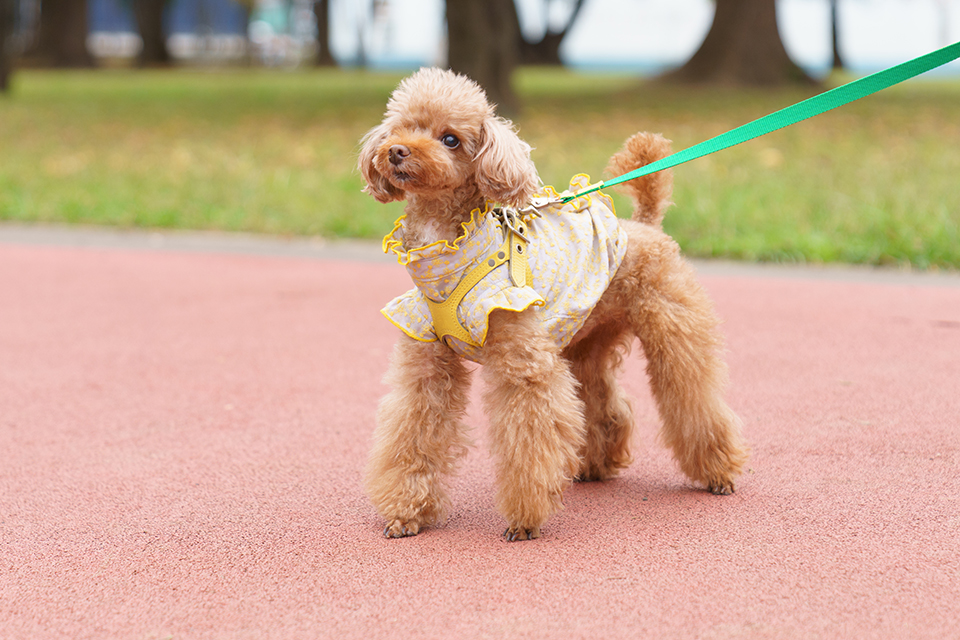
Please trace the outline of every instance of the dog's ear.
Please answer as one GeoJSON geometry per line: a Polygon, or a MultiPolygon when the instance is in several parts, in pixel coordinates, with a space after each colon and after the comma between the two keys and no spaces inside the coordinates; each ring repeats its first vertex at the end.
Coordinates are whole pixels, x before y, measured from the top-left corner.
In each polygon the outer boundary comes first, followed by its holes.
{"type": "Polygon", "coordinates": [[[538,188],[539,180],[535,167],[530,157],[531,147],[519,138],[513,129],[510,122],[500,118],[491,117],[484,120],[481,130],[481,144],[475,160],[475,175],[481,192],[486,198],[502,204],[519,207],[525,205],[538,188]]]}
{"type": "Polygon", "coordinates": [[[376,168],[374,161],[379,148],[389,133],[389,129],[384,123],[368,131],[361,141],[362,147],[359,155],[358,166],[366,183],[363,191],[369,194],[382,203],[405,199],[405,192],[393,186],[376,168]]]}

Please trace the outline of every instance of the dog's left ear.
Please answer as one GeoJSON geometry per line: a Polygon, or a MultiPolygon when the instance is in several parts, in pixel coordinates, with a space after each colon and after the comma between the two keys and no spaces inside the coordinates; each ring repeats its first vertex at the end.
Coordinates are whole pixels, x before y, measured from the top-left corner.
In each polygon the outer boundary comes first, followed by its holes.
{"type": "Polygon", "coordinates": [[[374,161],[379,148],[389,133],[389,128],[382,124],[368,131],[362,140],[362,146],[358,160],[358,166],[367,184],[363,191],[371,195],[377,200],[382,203],[405,199],[405,193],[395,187],[377,170],[374,161]]]}
{"type": "Polygon", "coordinates": [[[501,118],[491,117],[483,122],[481,130],[481,144],[475,160],[475,175],[482,194],[490,200],[510,206],[520,207],[525,205],[538,188],[539,180],[535,167],[530,157],[531,147],[519,138],[510,122],[501,118]]]}

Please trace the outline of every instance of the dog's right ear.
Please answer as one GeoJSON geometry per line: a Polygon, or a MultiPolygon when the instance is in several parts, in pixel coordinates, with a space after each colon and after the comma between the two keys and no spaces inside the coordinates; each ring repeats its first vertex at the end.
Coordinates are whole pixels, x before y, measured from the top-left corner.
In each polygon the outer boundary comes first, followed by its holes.
{"type": "Polygon", "coordinates": [[[539,180],[535,167],[530,157],[531,147],[519,138],[510,122],[498,117],[489,117],[482,123],[481,134],[481,147],[476,156],[476,178],[482,194],[487,198],[499,203],[511,206],[522,207],[538,188],[539,180]]]}
{"type": "Polygon", "coordinates": [[[384,123],[368,131],[361,141],[362,147],[359,155],[358,166],[366,183],[363,191],[371,195],[380,202],[384,203],[405,199],[405,192],[393,186],[375,167],[375,159],[378,150],[389,133],[389,129],[384,123]]]}

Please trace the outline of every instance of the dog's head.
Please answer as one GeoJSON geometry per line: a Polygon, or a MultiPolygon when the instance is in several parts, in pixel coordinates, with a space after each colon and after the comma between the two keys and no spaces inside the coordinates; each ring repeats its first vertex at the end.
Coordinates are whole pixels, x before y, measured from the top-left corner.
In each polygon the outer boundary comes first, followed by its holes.
{"type": "Polygon", "coordinates": [[[439,69],[423,69],[401,82],[389,100],[383,122],[365,135],[359,158],[359,167],[367,184],[364,190],[382,202],[405,199],[408,194],[438,194],[474,184],[482,195],[492,201],[511,206],[523,206],[538,187],[538,178],[530,156],[530,147],[516,135],[510,122],[496,116],[482,89],[467,77],[439,69]]]}

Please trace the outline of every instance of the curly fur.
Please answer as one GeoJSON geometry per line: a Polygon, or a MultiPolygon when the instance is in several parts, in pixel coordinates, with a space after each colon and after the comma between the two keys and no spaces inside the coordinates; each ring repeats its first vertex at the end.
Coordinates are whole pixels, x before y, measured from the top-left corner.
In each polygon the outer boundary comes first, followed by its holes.
{"type": "MultiPolygon", "coordinates": [[[[632,220],[620,220],[629,240],[626,255],[613,280],[570,345],[562,350],[543,330],[535,307],[519,313],[499,310],[491,314],[483,356],[484,406],[491,423],[492,451],[497,460],[496,505],[507,522],[507,540],[539,538],[543,524],[562,507],[562,493],[573,480],[606,480],[631,463],[630,443],[634,420],[631,404],[617,382],[617,373],[637,338],[647,359],[647,371],[662,423],[661,438],[688,477],[716,494],[729,494],[748,457],[737,417],[721,398],[727,375],[714,308],[672,239],[659,228],[672,193],[672,174],[659,172],[624,184],[635,206],[632,220]]],[[[454,241],[472,211],[487,200],[522,207],[539,185],[529,146],[517,136],[510,122],[497,117],[482,90],[471,80],[448,71],[425,69],[402,81],[389,101],[383,121],[363,138],[359,162],[368,193],[380,201],[406,200],[405,249],[411,249],[441,240],[454,241]]],[[[460,359],[442,343],[420,343],[404,335],[397,343],[385,381],[392,388],[382,401],[364,486],[374,505],[386,521],[386,537],[416,535],[425,526],[441,523],[450,503],[443,482],[467,447],[464,424],[470,376],[460,359]]],[[[669,154],[670,142],[657,134],[637,133],[611,159],[608,172],[619,175],[669,154]]]]}

